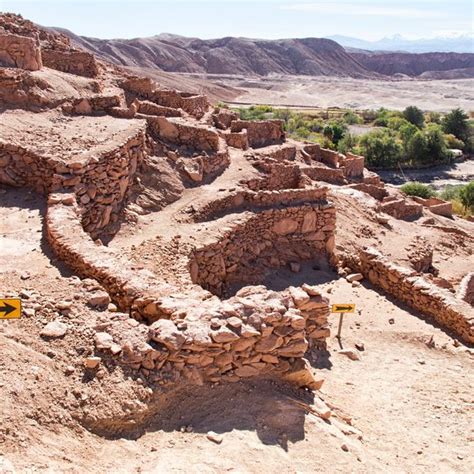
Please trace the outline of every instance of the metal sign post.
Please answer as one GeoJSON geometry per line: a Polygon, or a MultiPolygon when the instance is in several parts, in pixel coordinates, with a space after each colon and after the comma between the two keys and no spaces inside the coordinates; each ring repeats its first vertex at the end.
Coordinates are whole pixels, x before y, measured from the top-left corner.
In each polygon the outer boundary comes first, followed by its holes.
{"type": "Polygon", "coordinates": [[[341,337],[342,327],[344,316],[346,312],[349,313],[354,313],[355,311],[355,304],[349,303],[351,304],[333,304],[332,307],[331,312],[334,313],[339,313],[340,315],[337,335],[336,337],[338,341],[341,348],[342,349],[341,337]]]}

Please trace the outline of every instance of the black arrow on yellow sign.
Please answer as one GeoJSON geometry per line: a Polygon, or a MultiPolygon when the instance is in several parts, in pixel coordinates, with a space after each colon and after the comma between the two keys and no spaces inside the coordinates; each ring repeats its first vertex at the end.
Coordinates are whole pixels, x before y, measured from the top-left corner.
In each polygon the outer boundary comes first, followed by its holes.
{"type": "Polygon", "coordinates": [[[0,319],[15,319],[20,318],[21,314],[21,299],[0,299],[0,319]]]}

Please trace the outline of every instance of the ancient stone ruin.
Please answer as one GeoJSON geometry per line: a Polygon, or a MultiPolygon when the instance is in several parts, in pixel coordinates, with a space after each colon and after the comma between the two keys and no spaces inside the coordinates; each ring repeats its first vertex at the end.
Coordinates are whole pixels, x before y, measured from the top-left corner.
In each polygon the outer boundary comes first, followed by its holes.
{"type": "Polygon", "coordinates": [[[370,248],[351,253],[337,247],[337,213],[331,192],[337,188],[371,197],[380,223],[386,223],[389,217],[411,220],[421,217],[425,208],[444,216],[451,214],[445,203],[415,201],[385,186],[378,176],[364,168],[364,158],[286,139],[282,121],[243,122],[233,111],[212,108],[205,96],[161,88],[151,79],[132,76],[95,60],[93,56],[70,47],[67,38],[43,31],[16,16],[7,16],[0,30],[0,100],[4,109],[0,126],[0,184],[30,188],[49,197],[46,223],[47,241],[58,257],[80,277],[97,280],[119,311],[109,313],[108,329],[95,333],[95,350],[116,358],[119,362],[164,386],[186,381],[198,384],[220,381],[234,382],[247,377],[276,377],[315,389],[321,384],[307,369],[307,349],[324,350],[328,333],[329,302],[314,285],[290,286],[278,292],[261,285],[268,273],[285,267],[297,272],[302,262],[318,262],[319,266],[348,267],[363,274],[373,284],[439,323],[465,341],[474,343],[474,322],[472,304],[472,275],[464,284],[461,298],[423,278],[423,268],[402,268],[370,248]],[[123,223],[135,222],[145,215],[154,215],[165,244],[153,243],[154,254],[149,264],[137,262],[114,247],[114,240],[123,223]],[[232,185],[213,185],[228,173],[232,185]]]}

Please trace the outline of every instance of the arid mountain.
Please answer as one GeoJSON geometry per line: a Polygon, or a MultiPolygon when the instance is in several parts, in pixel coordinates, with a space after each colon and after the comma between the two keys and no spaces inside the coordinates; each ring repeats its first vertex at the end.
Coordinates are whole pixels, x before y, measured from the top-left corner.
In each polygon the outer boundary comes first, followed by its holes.
{"type": "Polygon", "coordinates": [[[347,49],[350,48],[357,48],[375,51],[400,51],[412,53],[443,52],[474,53],[474,36],[471,34],[461,34],[450,37],[439,37],[411,40],[399,35],[387,38],[383,38],[377,41],[371,41],[340,35],[329,36],[328,38],[337,42],[347,49]]]}
{"type": "Polygon", "coordinates": [[[271,74],[345,77],[374,79],[401,74],[411,76],[437,77],[432,73],[452,71],[446,77],[459,78],[473,77],[474,54],[442,53],[425,53],[421,54],[386,52],[375,52],[353,49],[346,50],[333,40],[318,38],[267,40],[228,37],[219,39],[204,40],[168,34],[145,38],[105,40],[78,36],[64,29],[55,30],[69,36],[74,44],[91,52],[103,59],[122,66],[141,67],[169,72],[222,74],[238,74],[250,76],[266,76],[271,74]]]}
{"type": "Polygon", "coordinates": [[[212,40],[204,40],[165,34],[148,38],[104,40],[100,39],[80,37],[66,30],[58,30],[62,33],[67,34],[76,45],[92,52],[103,59],[124,66],[156,68],[170,72],[259,75],[280,74],[325,76],[337,76],[361,78],[374,78],[378,75],[369,71],[348,54],[340,45],[331,40],[314,38],[278,40],[263,40],[229,37],[212,40]]]}
{"type": "Polygon", "coordinates": [[[386,75],[404,74],[413,77],[422,75],[426,76],[428,72],[444,72],[451,71],[451,78],[473,77],[474,59],[474,54],[464,53],[421,53],[417,54],[398,52],[382,52],[352,51],[350,56],[371,71],[386,75]]]}

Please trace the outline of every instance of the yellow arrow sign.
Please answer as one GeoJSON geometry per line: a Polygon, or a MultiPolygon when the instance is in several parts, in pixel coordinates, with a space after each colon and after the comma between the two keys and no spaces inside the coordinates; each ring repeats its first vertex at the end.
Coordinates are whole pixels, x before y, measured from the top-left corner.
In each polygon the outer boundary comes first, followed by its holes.
{"type": "Polygon", "coordinates": [[[348,304],[333,304],[332,307],[331,312],[334,313],[354,313],[356,308],[355,304],[350,303],[348,304]]]}
{"type": "Polygon", "coordinates": [[[21,299],[0,299],[0,319],[17,319],[21,317],[21,299]]]}

